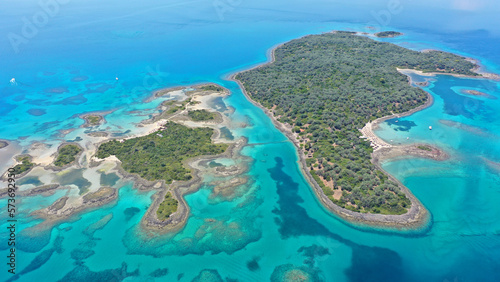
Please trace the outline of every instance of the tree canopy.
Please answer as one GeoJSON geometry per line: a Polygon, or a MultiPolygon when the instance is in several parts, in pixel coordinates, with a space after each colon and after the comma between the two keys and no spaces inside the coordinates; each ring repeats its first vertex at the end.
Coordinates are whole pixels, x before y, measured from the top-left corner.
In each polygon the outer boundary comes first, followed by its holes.
{"type": "Polygon", "coordinates": [[[214,133],[213,129],[207,128],[191,128],[170,121],[165,124],[164,129],[142,137],[128,139],[122,142],[115,140],[104,143],[99,146],[96,156],[99,158],[105,158],[111,155],[115,155],[122,163],[122,167],[127,171],[131,173],[136,173],[146,180],[163,180],[170,184],[173,180],[187,180],[191,179],[191,172],[183,166],[183,161],[187,159],[203,155],[214,155],[223,153],[227,148],[228,144],[212,144],[211,137],[214,133]]]}
{"type": "Polygon", "coordinates": [[[308,36],[288,42],[275,50],[275,62],[264,66],[240,73],[236,76],[250,96],[267,108],[272,109],[279,121],[293,125],[293,131],[299,133],[299,139],[311,173],[328,197],[339,206],[359,212],[365,212],[389,214],[404,214],[411,203],[397,185],[370,162],[372,149],[369,142],[360,138],[360,129],[369,121],[395,113],[405,112],[425,103],[427,95],[423,90],[410,86],[406,76],[398,72],[396,68],[405,68],[421,70],[425,72],[441,72],[470,75],[477,75],[470,70],[475,66],[464,58],[453,54],[438,51],[426,52],[413,51],[393,44],[380,42],[348,32],[338,32],[325,34],[308,36]],[[341,197],[337,196],[340,189],[341,197]]]}
{"type": "Polygon", "coordinates": [[[55,166],[61,167],[69,164],[75,161],[77,156],[82,150],[79,146],[72,144],[68,144],[59,148],[58,153],[58,155],[54,163],[55,166]]]}

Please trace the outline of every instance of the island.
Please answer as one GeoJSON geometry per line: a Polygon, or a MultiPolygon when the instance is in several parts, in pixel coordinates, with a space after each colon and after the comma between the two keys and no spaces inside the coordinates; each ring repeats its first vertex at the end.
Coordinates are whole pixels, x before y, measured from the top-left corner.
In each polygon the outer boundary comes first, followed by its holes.
{"type": "Polygon", "coordinates": [[[71,164],[75,161],[77,157],[83,150],[79,145],[75,144],[64,144],[59,147],[56,159],[54,163],[55,167],[63,167],[71,164]]]}
{"type": "MultiPolygon", "coordinates": [[[[410,156],[442,160],[448,157],[445,152],[430,144],[393,145],[377,137],[373,132],[380,123],[392,118],[405,116],[432,104],[431,96],[421,89],[411,85],[402,69],[425,72],[479,77],[475,63],[456,55],[438,51],[418,52],[349,32],[334,32],[324,34],[307,36],[284,44],[272,51],[272,62],[234,75],[249,100],[262,108],[297,147],[303,173],[321,202],[330,210],[351,221],[402,228],[420,227],[428,218],[428,212],[403,184],[382,169],[381,162],[410,156]]],[[[93,126],[79,129],[77,138],[52,144],[37,143],[18,155],[15,169],[26,196],[51,195],[61,190],[69,190],[47,207],[31,212],[32,215],[44,220],[38,228],[51,226],[80,212],[107,204],[117,199],[124,181],[133,181],[134,187],[142,191],[154,191],[151,204],[141,220],[141,227],[150,231],[168,232],[182,228],[189,217],[189,208],[183,196],[199,189],[203,183],[211,187],[210,199],[234,199],[254,182],[245,174],[252,160],[240,153],[247,141],[245,137],[234,137],[229,130],[243,125],[229,119],[233,109],[225,105],[222,99],[230,93],[228,89],[210,83],[162,89],[155,92],[144,102],[161,99],[142,121],[133,128],[111,127],[104,126],[106,112],[94,112],[83,114],[93,126]]],[[[127,114],[144,115],[141,111],[127,114]]],[[[5,196],[4,191],[0,191],[0,197],[5,196]]]]}
{"type": "Polygon", "coordinates": [[[480,91],[471,89],[464,89],[459,92],[465,95],[469,95],[473,96],[482,97],[490,99],[497,99],[496,97],[480,91]]]}
{"type": "Polygon", "coordinates": [[[20,162],[14,166],[13,169],[14,170],[13,174],[14,174],[19,178],[27,174],[35,165],[32,161],[32,157],[29,155],[21,155],[16,157],[16,162],[20,162]]]}
{"type": "Polygon", "coordinates": [[[83,127],[90,127],[97,126],[101,124],[105,121],[103,116],[105,113],[94,113],[90,114],[86,114],[81,116],[82,120],[83,118],[85,122],[82,126],[83,127]]]}
{"type": "Polygon", "coordinates": [[[391,117],[407,115],[431,105],[430,96],[420,88],[412,87],[407,76],[399,72],[397,68],[418,70],[426,72],[474,76],[479,76],[473,70],[476,66],[465,58],[449,53],[439,51],[425,52],[413,51],[393,44],[381,42],[350,32],[338,31],[319,35],[311,35],[282,44],[272,51],[271,62],[232,76],[241,86],[248,98],[263,109],[298,148],[303,172],[323,204],[332,211],[349,220],[371,224],[410,228],[421,226],[428,218],[427,211],[407,188],[381,168],[379,161],[385,159],[383,152],[393,157],[410,154],[444,160],[447,156],[438,149],[421,143],[408,148],[397,148],[385,142],[380,146],[371,141],[376,137],[373,133],[371,123],[375,125],[391,117]],[[383,150],[374,156],[374,150],[383,150]],[[362,127],[366,133],[361,133],[362,127]]]}
{"type": "Polygon", "coordinates": [[[404,34],[399,32],[393,31],[382,31],[384,32],[380,32],[373,34],[377,37],[382,38],[391,38],[401,36],[404,34]]]}
{"type": "MultiPolygon", "coordinates": [[[[154,191],[151,204],[141,221],[141,226],[149,231],[170,232],[182,228],[186,222],[189,215],[189,208],[183,196],[199,189],[204,181],[203,175],[209,174],[214,177],[206,183],[214,186],[214,195],[230,198],[240,191],[235,188],[247,183],[247,179],[235,176],[246,171],[246,162],[240,161],[236,164],[224,165],[217,162],[219,158],[234,159],[247,158],[238,154],[246,143],[245,137],[237,140],[230,139],[222,132],[232,125],[228,115],[233,109],[220,107],[221,99],[230,94],[229,90],[213,83],[169,88],[157,90],[146,101],[157,99],[162,100],[147,119],[142,120],[132,130],[119,128],[123,132],[118,132],[97,126],[105,121],[104,117],[113,111],[87,113],[79,116],[95,126],[82,126],[77,139],[64,141],[57,146],[40,143],[31,146],[14,158],[17,162],[13,169],[19,184],[24,188],[18,195],[29,197],[37,195],[49,196],[61,190],[68,190],[45,208],[32,211],[29,215],[44,220],[34,226],[34,230],[44,230],[81,212],[107,204],[118,199],[118,192],[124,181],[133,181],[134,187],[142,191],[154,191]],[[218,182],[220,178],[235,177],[234,180],[218,182]],[[213,162],[220,165],[212,166],[213,162]]],[[[0,198],[8,196],[7,189],[0,189],[0,198]]]]}
{"type": "Polygon", "coordinates": [[[121,162],[122,167],[128,172],[137,174],[142,178],[150,181],[159,180],[163,180],[168,184],[175,180],[188,180],[192,178],[191,172],[182,164],[187,159],[205,155],[215,155],[223,153],[227,148],[228,144],[211,144],[211,137],[214,133],[213,129],[207,128],[191,128],[174,122],[168,121],[161,129],[157,131],[145,136],[128,139],[124,141],[113,140],[100,145],[96,154],[98,158],[103,159],[113,155],[117,157],[121,162]]]}

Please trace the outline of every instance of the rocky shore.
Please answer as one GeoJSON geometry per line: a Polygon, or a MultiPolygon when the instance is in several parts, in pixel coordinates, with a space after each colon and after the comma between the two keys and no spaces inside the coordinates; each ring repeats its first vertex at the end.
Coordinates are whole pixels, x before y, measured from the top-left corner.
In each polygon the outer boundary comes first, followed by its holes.
{"type": "Polygon", "coordinates": [[[51,226],[59,222],[67,220],[71,217],[82,211],[100,207],[117,199],[118,195],[117,189],[109,187],[101,187],[98,191],[89,193],[82,198],[72,199],[67,196],[58,199],[53,204],[46,208],[32,212],[30,215],[44,220],[40,225],[35,228],[42,229],[51,226]]]}
{"type": "Polygon", "coordinates": [[[7,141],[1,140],[0,141],[0,149],[7,147],[9,144],[7,141]]]}
{"type": "Polygon", "coordinates": [[[449,155],[445,152],[438,148],[427,144],[412,144],[410,145],[402,145],[380,148],[374,151],[372,155],[372,159],[374,164],[379,163],[386,160],[392,160],[412,157],[432,159],[438,161],[443,161],[449,159],[449,155]]]}
{"type": "Polygon", "coordinates": [[[490,99],[497,99],[496,97],[480,91],[469,89],[465,89],[461,91],[462,94],[474,96],[487,98],[490,99]]]}

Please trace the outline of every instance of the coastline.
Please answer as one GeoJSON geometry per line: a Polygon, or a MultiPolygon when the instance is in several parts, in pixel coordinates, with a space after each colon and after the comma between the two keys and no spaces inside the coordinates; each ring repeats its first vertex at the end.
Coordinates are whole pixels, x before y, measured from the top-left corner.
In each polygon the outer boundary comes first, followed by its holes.
{"type": "Polygon", "coordinates": [[[0,149],[2,149],[8,147],[10,143],[6,140],[4,140],[0,139],[0,149]]]}
{"type": "MultiPolygon", "coordinates": [[[[167,233],[181,230],[187,222],[190,212],[190,208],[184,197],[199,190],[201,186],[203,170],[197,165],[200,162],[208,162],[220,158],[234,158],[247,143],[246,139],[240,139],[230,145],[228,149],[224,153],[217,155],[209,155],[201,156],[186,160],[185,165],[189,167],[192,172],[193,178],[188,181],[174,181],[168,188],[162,180],[162,186],[158,189],[164,189],[152,196],[153,202],[148,209],[146,213],[142,218],[140,224],[144,231],[152,231],[160,233],[167,233]],[[161,221],[156,218],[156,211],[166,195],[169,191],[178,202],[177,211],[171,214],[168,219],[161,221]]],[[[124,177],[132,177],[144,182],[145,180],[134,174],[124,173],[129,174],[124,177]]]]}
{"type": "MultiPolygon", "coordinates": [[[[445,160],[448,156],[444,152],[433,146],[430,147],[434,155],[430,154],[406,154],[412,151],[413,148],[400,148],[404,146],[390,146],[394,148],[399,148],[399,152],[395,153],[390,150],[384,149],[377,152],[374,151],[371,156],[371,162],[400,187],[401,191],[409,198],[412,204],[410,209],[404,214],[398,215],[367,214],[354,212],[343,208],[333,203],[324,193],[319,184],[315,181],[307,167],[306,162],[306,158],[290,125],[283,124],[276,119],[271,111],[252,99],[242,84],[236,77],[239,73],[249,71],[258,68],[264,67],[275,62],[275,51],[285,43],[282,43],[271,48],[268,52],[268,60],[262,64],[227,75],[227,79],[237,83],[245,97],[254,105],[261,109],[271,120],[276,128],[286,135],[289,140],[293,143],[297,150],[299,166],[302,173],[316,195],[318,200],[322,203],[325,208],[352,224],[360,224],[375,227],[379,227],[416,230],[425,227],[429,223],[431,216],[429,212],[417,198],[413,195],[409,189],[393,176],[383,169],[381,165],[381,161],[388,159],[391,152],[396,157],[400,157],[406,155],[406,157],[425,157],[438,160],[445,160]]],[[[380,123],[392,118],[407,116],[424,109],[432,105],[434,101],[431,95],[426,92],[427,96],[426,102],[422,105],[403,113],[395,114],[383,117],[375,120],[369,123],[368,132],[378,140],[388,144],[381,139],[372,132],[380,123]]],[[[476,67],[472,70],[482,76],[470,76],[442,73],[425,73],[418,71],[409,69],[407,70],[425,76],[434,76],[438,74],[449,75],[460,77],[464,77],[490,79],[500,79],[500,76],[493,74],[479,72],[480,67],[475,60],[476,67]]],[[[414,148],[422,144],[412,144],[414,148]]],[[[397,69],[400,73],[406,69],[397,69]]],[[[408,82],[411,84],[411,77],[408,82]]]]}
{"type": "MultiPolygon", "coordinates": [[[[204,155],[185,160],[183,164],[191,170],[192,179],[185,181],[174,181],[170,184],[166,184],[164,180],[149,181],[142,178],[137,174],[125,171],[120,164],[119,160],[116,159],[117,165],[116,169],[121,179],[132,181],[135,188],[141,191],[145,191],[158,190],[151,196],[152,202],[140,222],[140,226],[147,234],[156,233],[162,234],[181,230],[187,222],[190,212],[190,208],[184,198],[187,195],[198,191],[202,183],[202,178],[203,170],[198,167],[196,163],[225,157],[231,158],[237,154],[242,146],[247,142],[244,140],[237,140],[232,142],[226,142],[230,144],[224,153],[216,155],[204,155]],[[156,213],[158,208],[169,191],[178,202],[177,210],[173,213],[165,220],[158,220],[156,213]]],[[[138,126],[143,127],[148,126],[152,127],[146,135],[154,132],[160,129],[166,121],[171,120],[192,128],[193,124],[188,124],[182,119],[187,113],[189,109],[193,109],[204,108],[200,105],[191,105],[187,104],[185,109],[159,119],[162,114],[157,114],[148,119],[142,121],[138,126]]],[[[217,84],[211,83],[200,83],[187,86],[176,86],[155,90],[152,94],[146,101],[162,97],[167,93],[184,90],[190,88],[196,88],[195,90],[191,90],[187,97],[208,96],[220,97],[228,95],[230,93],[225,87],[222,93],[213,92],[207,95],[202,93],[207,90],[199,90],[200,87],[217,84]]],[[[224,124],[228,121],[224,119],[219,115],[217,121],[203,122],[193,122],[196,126],[213,128],[214,132],[212,136],[212,141],[216,143],[222,142],[219,138],[220,132],[216,125],[224,124]]],[[[96,166],[104,160],[91,159],[92,166],[96,166]]],[[[143,136],[144,134],[127,137],[121,139],[129,139],[143,136]]],[[[159,104],[158,109],[164,108],[163,104],[159,104]]],[[[109,141],[110,140],[102,140],[99,144],[109,141]]]]}
{"type": "MultiPolygon", "coordinates": [[[[319,201],[331,212],[337,215],[350,223],[366,225],[376,227],[385,227],[401,229],[417,229],[422,227],[429,221],[429,215],[427,210],[420,204],[413,204],[413,202],[418,203],[415,197],[411,196],[412,203],[412,207],[409,212],[403,215],[391,215],[367,214],[357,213],[343,208],[333,203],[324,193],[321,188],[314,179],[307,168],[306,159],[304,154],[301,149],[299,144],[290,127],[279,122],[270,111],[251,99],[242,87],[242,91],[249,101],[264,111],[267,116],[271,119],[275,127],[283,133],[294,145],[297,150],[298,160],[300,170],[319,201]]],[[[242,86],[239,81],[232,79],[242,86]]],[[[387,175],[387,171],[381,170],[387,175]]],[[[409,191],[407,188],[403,192],[409,191]]],[[[398,184],[402,182],[397,181],[398,184]]]]}
{"type": "Polygon", "coordinates": [[[500,81],[500,75],[499,75],[492,73],[482,71],[478,61],[474,59],[466,58],[466,60],[470,61],[476,65],[477,66],[470,70],[478,74],[479,76],[466,75],[458,74],[435,72],[424,72],[419,70],[409,69],[402,69],[398,68],[396,69],[400,72],[408,72],[416,74],[420,76],[431,77],[433,77],[437,75],[446,75],[455,77],[460,78],[483,79],[486,79],[500,81]]]}
{"type": "MultiPolygon", "coordinates": [[[[191,86],[166,88],[153,92],[152,96],[157,98],[166,93],[178,90],[190,89],[187,97],[200,100],[197,104],[190,105],[165,119],[155,120],[155,116],[151,117],[136,125],[138,131],[126,137],[113,137],[109,135],[96,138],[89,133],[85,133],[90,137],[84,138],[83,143],[93,142],[91,146],[83,146],[77,142],[71,143],[63,142],[54,149],[54,153],[47,157],[47,161],[39,164],[24,174],[20,178],[29,174],[34,168],[38,169],[36,175],[49,173],[53,174],[64,173],[73,168],[79,169],[87,168],[91,171],[105,171],[109,173],[113,172],[120,176],[120,182],[127,181],[132,181],[135,188],[141,191],[157,190],[152,196],[152,202],[146,213],[141,220],[141,227],[146,231],[157,231],[164,233],[179,230],[184,226],[189,215],[189,208],[184,199],[185,195],[197,191],[202,183],[203,168],[198,167],[195,163],[203,161],[208,161],[222,157],[233,158],[246,143],[244,139],[229,141],[222,138],[218,126],[229,122],[226,117],[213,109],[207,108],[209,110],[218,113],[217,119],[209,122],[194,122],[187,118],[188,110],[208,107],[207,101],[230,94],[226,87],[220,92],[198,89],[207,85],[215,85],[211,83],[202,83],[191,86]],[[222,154],[200,156],[186,160],[183,164],[191,170],[193,178],[188,181],[175,181],[171,184],[165,184],[164,180],[149,181],[141,178],[136,174],[128,173],[122,168],[118,159],[114,157],[103,159],[98,159],[93,155],[100,144],[114,140],[135,138],[147,135],[160,129],[169,119],[189,127],[209,127],[213,129],[212,142],[230,144],[229,148],[222,154]],[[57,156],[59,148],[67,144],[74,144],[83,150],[76,155],[76,161],[61,168],[56,167],[52,164],[57,156]],[[156,210],[169,190],[178,202],[178,209],[167,220],[161,221],[156,218],[156,210]],[[154,120],[151,124],[146,122],[154,120]]],[[[112,203],[117,199],[119,188],[106,188],[112,193],[96,193],[104,188],[100,187],[76,197],[63,196],[47,207],[34,211],[30,214],[45,221],[34,227],[34,231],[49,228],[55,224],[72,218],[85,211],[96,209],[104,205],[112,203]],[[84,197],[92,195],[92,201],[86,201],[84,197]]],[[[39,194],[52,194],[58,190],[73,189],[68,186],[59,184],[56,182],[28,188],[22,191],[21,196],[31,196],[39,194]]],[[[96,115],[95,111],[84,115],[96,115]]],[[[5,193],[0,192],[0,198],[5,193]]],[[[158,108],[162,107],[161,103],[158,108]]]]}
{"type": "MultiPolygon", "coordinates": [[[[373,152],[371,162],[392,180],[397,183],[413,204],[408,212],[402,215],[363,214],[355,212],[339,207],[331,202],[314,179],[307,168],[305,156],[291,127],[278,121],[270,110],[264,107],[250,97],[240,81],[236,80],[236,75],[242,72],[266,66],[275,62],[275,51],[285,43],[281,43],[268,50],[268,61],[250,68],[230,74],[229,79],[237,83],[245,96],[251,103],[262,109],[267,116],[271,119],[275,127],[283,133],[296,147],[299,160],[299,166],[303,174],[319,200],[329,210],[347,221],[369,225],[377,226],[416,229],[428,222],[429,214],[425,208],[401,182],[382,169],[380,162],[388,157],[389,153],[386,149],[377,151],[377,158],[373,152]]],[[[186,192],[182,193],[177,190],[160,183],[161,181],[150,182],[140,179],[137,175],[127,174],[119,164],[116,168],[123,179],[131,179],[139,186],[139,190],[148,190],[164,188],[161,192],[155,193],[153,203],[141,222],[142,227],[157,230],[161,224],[161,231],[177,229],[183,226],[189,214],[189,207],[182,197],[187,194],[194,192],[197,188],[192,189],[186,186],[195,186],[201,184],[199,175],[201,171],[191,166],[195,162],[203,159],[189,160],[189,166],[192,170],[193,176],[197,181],[176,184],[180,187],[186,188],[186,192]],[[159,224],[153,220],[156,215],[150,212],[151,208],[155,211],[168,191],[172,191],[173,196],[179,201],[179,207],[182,206],[182,210],[173,214],[171,222],[159,224]],[[148,214],[151,220],[145,219],[148,214]],[[157,203],[156,208],[152,207],[157,203]]],[[[424,104],[407,112],[383,117],[370,122],[366,132],[381,140],[373,132],[381,122],[391,118],[407,116],[430,106],[433,102],[432,96],[427,93],[428,99],[424,104]]],[[[138,126],[147,127],[151,131],[132,135],[125,138],[106,138],[94,144],[95,146],[113,139],[126,139],[138,137],[158,130],[161,126],[163,119],[153,123],[142,123],[138,126]]],[[[202,83],[191,85],[166,88],[154,91],[149,99],[159,98],[166,92],[212,84],[214,83],[202,83]]],[[[421,75],[435,75],[439,74],[476,78],[482,77],[457,75],[442,73],[422,73],[421,75]]],[[[206,160],[221,157],[226,153],[215,156],[200,156],[206,160]]],[[[222,134],[216,128],[213,139],[222,134]]],[[[96,165],[95,160],[89,159],[90,167],[96,165]]],[[[168,118],[169,119],[181,114],[188,110],[184,110],[168,118]]],[[[403,155],[409,151],[402,150],[398,154],[403,155]]],[[[43,168],[55,171],[52,167],[43,166],[43,168]]],[[[236,145],[227,150],[236,150],[236,145]]],[[[230,157],[237,152],[231,151],[230,157]]],[[[379,143],[384,145],[382,139],[379,143]]],[[[417,73],[420,71],[409,70],[417,73]]],[[[68,217],[75,214],[71,213],[68,217]]],[[[67,167],[76,165],[72,164],[67,167]]],[[[385,148],[388,146],[380,146],[385,148]]]]}

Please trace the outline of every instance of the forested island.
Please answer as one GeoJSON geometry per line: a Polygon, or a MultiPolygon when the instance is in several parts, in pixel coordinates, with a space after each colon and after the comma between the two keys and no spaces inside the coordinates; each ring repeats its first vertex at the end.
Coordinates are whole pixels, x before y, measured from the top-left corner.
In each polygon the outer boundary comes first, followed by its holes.
{"type": "Polygon", "coordinates": [[[13,167],[14,171],[13,173],[17,176],[19,177],[21,175],[31,170],[35,165],[36,164],[32,163],[32,159],[31,156],[27,155],[21,155],[16,158],[16,160],[19,162],[21,162],[13,167]]]}
{"type": "Polygon", "coordinates": [[[58,167],[62,167],[68,165],[72,163],[76,160],[76,158],[83,150],[78,145],[72,144],[68,144],[61,146],[58,150],[58,155],[54,163],[54,165],[58,167]]]}
{"type": "Polygon", "coordinates": [[[191,179],[191,172],[183,165],[183,161],[195,157],[205,155],[215,155],[223,153],[227,148],[228,144],[212,144],[211,137],[214,133],[213,129],[209,128],[191,128],[174,122],[168,121],[161,130],[145,136],[133,138],[122,141],[114,140],[101,144],[97,151],[96,156],[101,159],[109,156],[114,155],[122,162],[123,169],[130,173],[136,173],[141,177],[149,181],[160,180],[165,180],[165,183],[170,184],[174,180],[187,180],[191,179]]]}
{"type": "Polygon", "coordinates": [[[381,32],[375,33],[375,36],[381,38],[391,38],[403,35],[404,34],[399,32],[393,31],[385,31],[381,32]]]}
{"type": "Polygon", "coordinates": [[[458,74],[473,76],[478,75],[470,70],[476,66],[464,58],[453,54],[438,51],[426,52],[418,52],[403,48],[393,44],[375,41],[366,37],[358,36],[351,32],[335,32],[326,34],[308,36],[288,42],[273,50],[273,62],[238,74],[234,78],[240,82],[248,95],[270,111],[279,122],[290,125],[292,129],[297,135],[298,142],[306,159],[307,168],[330,201],[343,208],[356,212],[378,214],[405,214],[412,203],[407,195],[401,191],[400,187],[370,161],[373,150],[369,142],[361,138],[360,130],[369,122],[381,117],[409,111],[427,102],[427,94],[422,90],[409,85],[407,76],[398,72],[396,68],[415,69],[427,72],[458,74]]]}
{"type": "MultiPolygon", "coordinates": [[[[186,168],[185,161],[195,157],[210,155],[217,155],[225,152],[229,144],[213,144],[211,138],[215,131],[210,128],[191,128],[168,120],[161,129],[145,136],[132,138],[125,140],[114,140],[101,144],[96,152],[96,156],[101,159],[114,155],[121,161],[121,166],[126,172],[136,174],[149,181],[164,180],[166,184],[171,184],[174,180],[183,181],[190,180],[192,176],[190,169],[186,168]]],[[[169,191],[156,209],[156,217],[161,221],[168,219],[170,215],[176,211],[178,206],[178,202],[169,191]]]]}

